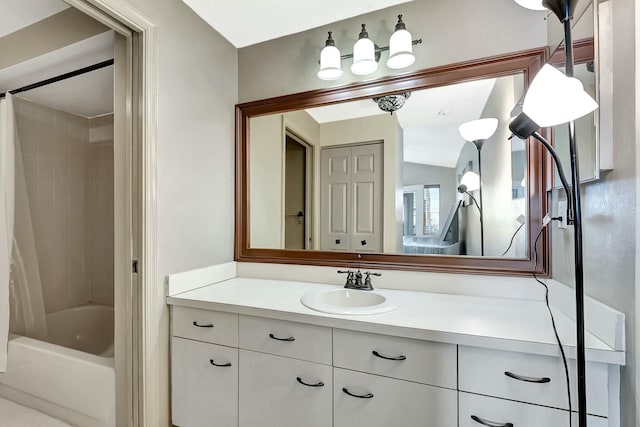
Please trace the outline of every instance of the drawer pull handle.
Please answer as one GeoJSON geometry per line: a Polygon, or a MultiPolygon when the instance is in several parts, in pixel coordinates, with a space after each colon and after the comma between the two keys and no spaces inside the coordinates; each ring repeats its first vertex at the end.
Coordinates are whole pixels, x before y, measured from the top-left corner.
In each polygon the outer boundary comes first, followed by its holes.
{"type": "Polygon", "coordinates": [[[397,357],[389,357],[382,355],[378,352],[374,350],[372,353],[374,356],[387,360],[398,361],[402,361],[406,360],[406,356],[402,355],[397,357]]]}
{"type": "Polygon", "coordinates": [[[518,375],[507,371],[504,374],[509,377],[517,380],[526,382],[543,384],[544,383],[548,383],[552,380],[551,379],[547,377],[539,378],[535,378],[518,375]]]}
{"type": "Polygon", "coordinates": [[[354,394],[350,392],[347,388],[342,388],[342,391],[346,394],[353,397],[364,399],[369,399],[374,397],[374,395],[370,393],[369,393],[362,395],[354,394]]]}
{"type": "Polygon", "coordinates": [[[212,359],[210,359],[210,364],[217,367],[230,367],[233,365],[230,363],[222,364],[218,364],[212,359]]]}
{"type": "Polygon", "coordinates": [[[310,384],[305,382],[299,377],[297,377],[297,382],[303,385],[310,387],[323,387],[325,384],[321,381],[315,384],[310,384]]]}
{"type": "Polygon", "coordinates": [[[471,419],[480,424],[490,427],[513,427],[513,423],[497,423],[485,420],[481,418],[474,415],[471,415],[471,419]]]}
{"type": "Polygon", "coordinates": [[[200,324],[196,321],[193,321],[193,326],[199,327],[202,328],[212,328],[215,326],[211,323],[207,324],[200,324]]]}
{"type": "Polygon", "coordinates": [[[290,342],[295,341],[295,339],[294,337],[282,338],[276,337],[274,334],[270,333],[269,336],[272,339],[280,341],[285,341],[290,342]]]}

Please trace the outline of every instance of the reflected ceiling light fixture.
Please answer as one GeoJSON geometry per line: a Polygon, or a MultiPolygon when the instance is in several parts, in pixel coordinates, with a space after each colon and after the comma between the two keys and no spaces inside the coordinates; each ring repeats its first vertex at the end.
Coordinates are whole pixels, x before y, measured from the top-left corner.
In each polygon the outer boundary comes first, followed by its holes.
{"type": "Polygon", "coordinates": [[[411,92],[405,92],[403,93],[387,95],[379,97],[374,97],[373,101],[377,103],[379,108],[383,111],[388,112],[392,114],[403,107],[407,99],[411,96],[411,92]]]}
{"type": "Polygon", "coordinates": [[[482,174],[481,151],[486,141],[492,137],[496,131],[498,126],[498,119],[494,118],[485,118],[467,122],[459,126],[460,135],[467,141],[472,143],[476,147],[478,154],[478,186],[480,202],[479,204],[480,216],[481,256],[484,256],[484,232],[482,211],[480,206],[483,206],[482,181],[482,174]]]}
{"type": "Polygon", "coordinates": [[[398,22],[390,39],[389,46],[379,47],[369,38],[366,29],[366,24],[362,24],[358,39],[354,45],[352,54],[341,55],[332,36],[332,32],[328,32],[328,37],[321,52],[319,64],[320,68],[316,75],[323,80],[338,80],[344,75],[341,66],[341,60],[353,58],[353,62],[350,69],[353,74],[360,75],[368,75],[374,73],[378,68],[381,52],[389,51],[389,57],[386,63],[388,67],[395,70],[408,67],[416,61],[411,46],[422,43],[422,39],[412,40],[411,34],[407,31],[406,26],[402,19],[402,15],[398,15],[398,22]]]}
{"type": "Polygon", "coordinates": [[[532,136],[544,146],[554,160],[567,197],[567,210],[566,214],[567,223],[574,226],[574,274],[575,290],[577,353],[578,427],[587,427],[586,370],[584,299],[584,269],[582,239],[582,222],[579,165],[574,121],[596,109],[598,105],[584,90],[580,82],[573,78],[574,68],[573,42],[571,24],[577,0],[542,0],[541,4],[558,18],[564,27],[564,46],[566,75],[548,65],[544,66],[535,78],[526,94],[523,106],[523,112],[510,122],[509,128],[514,135],[522,139],[532,136]],[[571,170],[571,187],[569,186],[560,161],[552,146],[538,131],[540,127],[559,125],[568,122],[569,155],[571,170]]]}

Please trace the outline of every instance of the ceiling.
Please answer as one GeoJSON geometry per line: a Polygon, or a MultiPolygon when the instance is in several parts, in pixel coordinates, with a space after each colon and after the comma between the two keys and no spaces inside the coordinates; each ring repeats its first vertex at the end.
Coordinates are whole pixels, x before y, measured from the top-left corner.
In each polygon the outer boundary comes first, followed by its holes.
{"type": "Polygon", "coordinates": [[[3,37],[18,30],[48,17],[69,8],[69,5],[60,0],[2,0],[3,18],[0,22],[0,37],[3,37]]]}
{"type": "Polygon", "coordinates": [[[284,0],[266,1],[244,0],[183,0],[191,9],[237,48],[240,48],[314,28],[377,10],[412,1],[413,0],[359,0],[355,1],[333,0],[314,1],[306,0],[284,0]]]}
{"type": "MultiPolygon", "coordinates": [[[[445,167],[455,167],[461,150],[465,143],[458,131],[458,126],[463,123],[480,118],[489,96],[497,79],[485,79],[417,91],[413,92],[402,108],[394,113],[403,131],[404,156],[405,161],[445,167]]],[[[386,114],[370,99],[313,108],[305,110],[320,124],[336,121],[386,114]]]]}
{"type": "MultiPolygon", "coordinates": [[[[111,30],[103,33],[0,70],[0,92],[18,88],[70,72],[113,58],[113,49],[114,35],[111,30]]],[[[20,93],[19,97],[60,110],[87,117],[95,117],[113,112],[113,65],[102,69],[78,76],[39,88],[20,93]]],[[[0,38],[26,27],[68,8],[67,4],[60,0],[1,0],[8,3],[4,18],[0,23],[0,38]]]]}

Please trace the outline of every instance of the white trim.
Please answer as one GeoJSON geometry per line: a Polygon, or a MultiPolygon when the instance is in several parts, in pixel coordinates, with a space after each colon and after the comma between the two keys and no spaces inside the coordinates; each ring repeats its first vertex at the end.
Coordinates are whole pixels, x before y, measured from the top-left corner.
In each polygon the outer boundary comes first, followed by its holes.
{"type": "Polygon", "coordinates": [[[148,17],[132,6],[125,0],[64,0],[68,3],[93,16],[98,15],[104,18],[100,20],[111,27],[118,26],[126,32],[130,29],[138,35],[140,55],[137,59],[141,81],[139,85],[140,105],[138,116],[140,127],[137,131],[139,140],[140,165],[138,187],[134,193],[140,204],[140,221],[139,234],[140,248],[137,298],[132,301],[133,313],[133,361],[132,372],[134,385],[138,384],[137,390],[133,390],[133,415],[128,421],[131,425],[161,426],[166,410],[168,390],[161,390],[160,376],[166,375],[163,363],[164,349],[157,346],[159,332],[158,327],[161,323],[162,312],[165,306],[163,288],[158,286],[157,257],[157,99],[158,38],[156,26],[148,17]]]}
{"type": "MultiPolygon", "coordinates": [[[[595,335],[609,346],[618,351],[624,351],[626,347],[625,338],[625,315],[622,313],[600,302],[589,296],[585,296],[585,329],[595,335]]],[[[573,321],[575,321],[575,293],[573,289],[553,279],[548,279],[546,282],[549,288],[549,296],[551,304],[573,321]]]]}
{"type": "Polygon", "coordinates": [[[230,263],[221,264],[185,272],[173,274],[167,276],[167,287],[166,292],[167,296],[174,296],[178,294],[216,283],[237,277],[237,266],[236,262],[228,262],[230,263]]]}

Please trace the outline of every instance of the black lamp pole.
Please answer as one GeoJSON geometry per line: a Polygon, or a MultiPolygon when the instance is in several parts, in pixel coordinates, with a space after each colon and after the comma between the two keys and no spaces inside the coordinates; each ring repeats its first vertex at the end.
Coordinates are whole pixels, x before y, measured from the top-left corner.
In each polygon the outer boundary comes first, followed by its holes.
{"type": "MultiPolygon", "coordinates": [[[[578,405],[579,427],[587,427],[586,386],[585,344],[584,321],[584,297],[583,266],[582,224],[579,169],[579,165],[575,133],[575,122],[571,121],[568,125],[571,173],[571,193],[573,213],[574,243],[575,281],[576,319],[577,347],[578,397],[578,405]]],[[[552,11],[560,19],[564,26],[565,74],[571,78],[574,74],[574,65],[571,23],[576,0],[543,0],[543,5],[552,11]]]]}
{"type": "Polygon", "coordinates": [[[481,154],[481,150],[485,140],[474,140],[476,141],[471,141],[477,149],[478,155],[478,165],[479,187],[479,204],[480,226],[481,248],[481,256],[484,256],[484,235],[483,216],[482,207],[484,207],[483,201],[482,188],[482,173],[481,154]]]}

